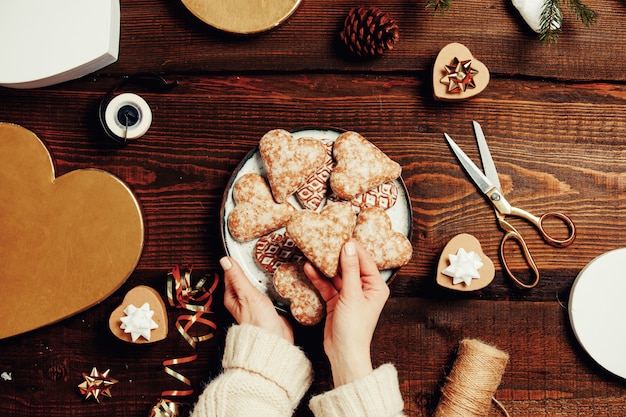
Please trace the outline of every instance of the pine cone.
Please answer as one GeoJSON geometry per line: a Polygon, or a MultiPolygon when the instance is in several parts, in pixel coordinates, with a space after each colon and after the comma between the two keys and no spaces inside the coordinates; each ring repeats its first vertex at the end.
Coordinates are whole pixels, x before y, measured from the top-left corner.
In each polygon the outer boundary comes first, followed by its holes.
{"type": "Polygon", "coordinates": [[[399,39],[399,33],[397,23],[387,14],[375,7],[358,6],[351,9],[345,19],[343,29],[340,33],[340,37],[350,51],[360,56],[371,56],[382,55],[385,51],[392,50],[395,42],[399,39]]]}

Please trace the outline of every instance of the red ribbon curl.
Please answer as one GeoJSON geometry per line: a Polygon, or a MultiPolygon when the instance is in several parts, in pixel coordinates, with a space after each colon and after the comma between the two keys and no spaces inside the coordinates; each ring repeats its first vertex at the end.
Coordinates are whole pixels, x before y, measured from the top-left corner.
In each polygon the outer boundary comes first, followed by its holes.
{"type": "MultiPolygon", "coordinates": [[[[178,316],[175,325],[178,331],[195,352],[191,355],[163,361],[164,370],[167,374],[189,386],[189,389],[181,390],[166,390],[161,393],[161,397],[182,397],[192,395],[194,391],[190,380],[182,374],[174,370],[172,366],[191,362],[197,359],[196,344],[211,339],[214,335],[213,331],[218,327],[214,322],[205,317],[212,312],[210,308],[213,300],[213,294],[220,280],[217,274],[212,275],[213,280],[209,288],[205,288],[205,284],[210,277],[206,276],[199,280],[194,286],[191,282],[191,276],[192,268],[185,269],[183,273],[177,265],[168,273],[167,288],[167,297],[169,305],[176,308],[188,310],[192,314],[182,314],[178,316]],[[198,335],[192,335],[190,331],[194,325],[203,325],[206,330],[198,335]]],[[[168,406],[160,411],[161,415],[166,415],[174,417],[171,413],[177,414],[174,410],[181,403],[159,400],[162,406],[164,401],[168,406]],[[164,410],[168,409],[169,413],[163,414],[164,410]]]]}

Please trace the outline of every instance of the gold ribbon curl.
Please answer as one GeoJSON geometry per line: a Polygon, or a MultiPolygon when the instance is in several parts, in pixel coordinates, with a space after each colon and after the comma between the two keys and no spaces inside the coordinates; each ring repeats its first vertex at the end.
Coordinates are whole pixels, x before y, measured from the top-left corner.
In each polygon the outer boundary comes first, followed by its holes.
{"type": "MultiPolygon", "coordinates": [[[[164,372],[188,386],[190,389],[180,390],[166,390],[161,393],[161,397],[182,397],[192,395],[194,391],[190,380],[182,374],[174,370],[172,366],[188,363],[197,359],[196,344],[213,338],[217,325],[204,316],[213,312],[209,309],[213,300],[213,293],[218,286],[219,278],[217,274],[212,275],[213,280],[209,288],[205,288],[205,284],[210,277],[206,276],[199,280],[194,286],[191,282],[192,267],[181,272],[181,267],[176,266],[168,273],[167,288],[167,297],[169,305],[176,308],[188,310],[192,314],[182,314],[178,316],[175,325],[181,335],[194,351],[192,355],[163,361],[164,372]],[[205,332],[198,335],[192,335],[190,331],[197,324],[202,325],[206,328],[205,332]]],[[[178,406],[182,403],[160,399],[158,404],[153,409],[151,415],[173,417],[178,417],[178,406]]]]}

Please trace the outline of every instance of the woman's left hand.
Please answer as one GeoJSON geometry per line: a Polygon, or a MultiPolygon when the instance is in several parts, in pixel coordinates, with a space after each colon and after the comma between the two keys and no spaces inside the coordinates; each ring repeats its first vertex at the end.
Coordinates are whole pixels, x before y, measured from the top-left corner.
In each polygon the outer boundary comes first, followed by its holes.
{"type": "Polygon", "coordinates": [[[225,306],[239,324],[250,324],[265,329],[287,339],[290,343],[294,343],[293,329],[285,317],[279,315],[270,299],[256,288],[248,278],[236,261],[229,257],[224,257],[220,260],[220,264],[224,272],[225,290],[224,301],[225,306]]]}

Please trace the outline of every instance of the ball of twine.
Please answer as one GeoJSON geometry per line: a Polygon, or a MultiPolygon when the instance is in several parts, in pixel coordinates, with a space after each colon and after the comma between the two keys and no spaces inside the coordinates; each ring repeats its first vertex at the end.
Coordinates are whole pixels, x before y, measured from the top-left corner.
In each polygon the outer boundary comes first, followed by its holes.
{"type": "Polygon", "coordinates": [[[457,357],[441,391],[441,396],[434,417],[484,417],[489,414],[492,400],[500,407],[504,414],[509,415],[501,404],[493,398],[495,392],[499,385],[510,356],[505,352],[477,340],[465,339],[460,342],[457,357]]]}

